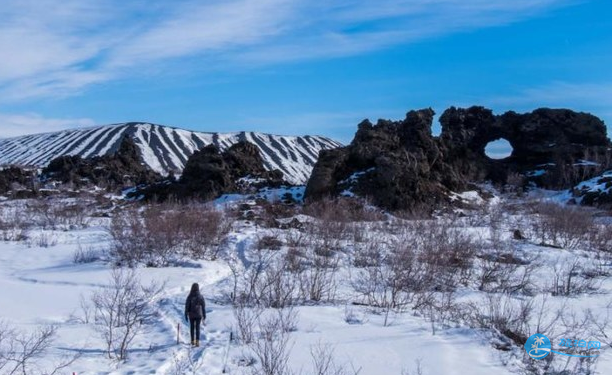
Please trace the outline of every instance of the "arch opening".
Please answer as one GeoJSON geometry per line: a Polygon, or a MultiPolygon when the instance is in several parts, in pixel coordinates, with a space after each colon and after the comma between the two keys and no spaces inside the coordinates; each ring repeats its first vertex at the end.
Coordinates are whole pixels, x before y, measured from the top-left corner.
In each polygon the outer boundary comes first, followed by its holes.
{"type": "Polygon", "coordinates": [[[502,138],[489,142],[485,147],[485,154],[488,158],[496,160],[501,160],[510,157],[513,151],[513,148],[509,141],[503,138],[502,138]]]}

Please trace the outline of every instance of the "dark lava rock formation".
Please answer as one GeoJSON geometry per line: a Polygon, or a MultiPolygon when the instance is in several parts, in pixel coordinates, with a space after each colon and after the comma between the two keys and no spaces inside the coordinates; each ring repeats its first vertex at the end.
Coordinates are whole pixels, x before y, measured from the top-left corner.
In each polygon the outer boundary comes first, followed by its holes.
{"type": "Polygon", "coordinates": [[[251,143],[244,141],[233,145],[223,152],[213,145],[208,145],[191,155],[186,164],[180,179],[176,181],[168,181],[140,190],[134,194],[142,195],[145,199],[163,201],[171,198],[181,200],[193,199],[204,200],[210,200],[218,197],[223,194],[232,193],[247,193],[259,187],[275,187],[285,184],[282,172],[278,170],[269,171],[264,168],[264,162],[257,147],[251,143]]]}
{"type": "Polygon", "coordinates": [[[470,183],[488,181],[505,184],[511,174],[522,174],[542,186],[554,188],[569,188],[589,175],[593,175],[606,166],[590,169],[580,164],[583,159],[609,160],[610,144],[604,123],[595,116],[564,109],[540,109],[524,114],[509,112],[499,116],[493,114],[491,110],[476,106],[465,109],[452,107],[446,110],[439,119],[443,130],[438,138],[430,134],[434,111],[429,109],[408,112],[403,121],[379,120],[375,126],[368,119],[360,123],[353,141],[346,147],[321,151],[306,189],[306,199],[315,199],[325,196],[350,195],[354,194],[371,199],[374,204],[392,210],[409,210],[422,206],[430,208],[449,202],[449,194],[466,190],[470,183]],[[511,156],[500,161],[486,157],[485,150],[487,143],[504,138],[514,147],[511,156]]]}
{"type": "Polygon", "coordinates": [[[612,209],[612,170],[609,170],[601,175],[580,183],[572,191],[575,198],[582,204],[596,206],[607,209],[612,209]]]}
{"type": "Polygon", "coordinates": [[[36,175],[36,171],[32,170],[26,170],[15,166],[11,166],[0,170],[0,195],[6,194],[14,190],[27,189],[34,190],[37,185],[38,180],[36,175]]]}
{"type": "Polygon", "coordinates": [[[79,156],[62,156],[52,160],[42,172],[42,179],[46,181],[56,181],[63,184],[71,184],[75,187],[80,187],[94,185],[111,190],[115,190],[141,184],[150,184],[160,181],[163,177],[146,166],[143,161],[138,147],[130,137],[124,137],[117,151],[113,154],[90,158],[83,158],[79,156]]]}

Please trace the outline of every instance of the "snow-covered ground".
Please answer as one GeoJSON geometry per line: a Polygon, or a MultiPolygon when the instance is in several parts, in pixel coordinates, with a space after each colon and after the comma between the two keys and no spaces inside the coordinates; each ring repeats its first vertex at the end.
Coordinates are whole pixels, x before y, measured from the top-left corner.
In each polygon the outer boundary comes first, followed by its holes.
{"type": "MultiPolygon", "coordinates": [[[[108,285],[112,265],[106,261],[76,264],[73,255],[79,250],[102,252],[110,247],[109,218],[94,218],[84,227],[53,229],[29,229],[28,238],[52,238],[52,241],[22,241],[0,242],[0,318],[21,331],[31,331],[40,326],[53,325],[58,327],[58,335],[45,357],[45,363],[80,352],[80,357],[62,373],[96,374],[177,374],[186,363],[202,374],[222,374],[230,333],[237,334],[234,310],[227,300],[233,280],[232,266],[244,273],[254,264],[256,244],[265,236],[285,236],[299,231],[263,228],[252,222],[237,220],[223,243],[222,255],[216,260],[190,260],[179,266],[159,268],[138,267],[137,271],[143,281],[166,282],[162,294],[154,303],[157,314],[153,324],[147,324],[144,331],[136,337],[126,361],[107,360],[104,342],[91,321],[87,322],[83,301],[89,301],[92,293],[108,285]],[[198,282],[207,301],[207,315],[202,348],[188,348],[188,328],[183,317],[184,301],[192,282],[198,282]],[[181,344],[176,344],[178,324],[181,344]]],[[[409,308],[392,314],[385,325],[385,314],[370,307],[351,303],[359,301],[351,287],[351,279],[357,271],[347,263],[342,263],[336,276],[337,292],[332,301],[318,304],[308,303],[294,307],[297,325],[288,335],[290,368],[295,372],[312,373],[312,350],[327,344],[334,348],[335,362],[352,374],[369,375],[415,373],[419,362],[424,374],[509,374],[523,371],[520,361],[521,351],[515,347],[509,351],[496,350],[492,344],[494,334],[482,329],[471,328],[464,322],[449,322],[439,325],[433,333],[431,320],[409,308]]],[[[541,287],[553,277],[552,268],[572,262],[573,258],[596,263],[595,254],[577,249],[565,250],[524,241],[516,241],[517,254],[533,259],[541,266],[534,283],[541,287]]],[[[589,307],[595,317],[602,317],[610,311],[612,284],[608,275],[596,278],[600,287],[597,293],[582,293],[569,297],[549,297],[552,306],[563,305],[565,309],[579,312],[589,307]]],[[[229,344],[227,373],[250,373],[253,366],[244,365],[253,355],[250,349],[237,339],[229,344]]],[[[488,237],[496,233],[492,221],[468,219],[463,218],[461,230],[471,235],[488,237]]],[[[484,294],[471,284],[458,288],[457,297],[459,301],[484,301],[484,294]]],[[[612,374],[612,354],[604,348],[593,373],[612,374]]],[[[382,236],[381,227],[364,226],[362,236],[382,236]]],[[[510,241],[511,232],[502,225],[501,236],[510,241]]],[[[286,253],[289,247],[286,240],[276,256],[286,253]]],[[[550,293],[538,288],[533,298],[550,293]]],[[[354,245],[343,241],[347,255],[354,245]]],[[[15,202],[3,201],[3,205],[15,205],[15,202]]],[[[603,349],[605,337],[591,337],[601,340],[603,349]]],[[[519,223],[523,213],[514,217],[519,223]]],[[[389,240],[379,237],[380,243],[389,240]]],[[[530,228],[519,228],[528,233],[530,228]]]]}

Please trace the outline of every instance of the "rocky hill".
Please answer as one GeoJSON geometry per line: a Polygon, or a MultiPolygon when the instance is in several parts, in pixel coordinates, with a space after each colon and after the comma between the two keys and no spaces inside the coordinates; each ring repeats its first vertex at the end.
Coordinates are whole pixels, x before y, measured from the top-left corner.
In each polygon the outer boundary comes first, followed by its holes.
{"type": "Polygon", "coordinates": [[[223,151],[239,141],[247,141],[257,146],[262,156],[265,168],[270,171],[277,169],[283,172],[285,179],[294,184],[305,184],[317,159],[320,150],[329,149],[341,146],[341,144],[328,138],[317,136],[282,136],[251,132],[221,133],[204,133],[145,123],[126,123],[121,124],[30,135],[13,138],[0,139],[0,165],[24,165],[44,167],[52,160],[61,156],[78,156],[86,158],[111,154],[119,149],[121,140],[127,136],[133,139],[145,163],[155,172],[165,175],[171,172],[177,175],[181,174],[190,155],[207,145],[213,145],[223,151]]]}

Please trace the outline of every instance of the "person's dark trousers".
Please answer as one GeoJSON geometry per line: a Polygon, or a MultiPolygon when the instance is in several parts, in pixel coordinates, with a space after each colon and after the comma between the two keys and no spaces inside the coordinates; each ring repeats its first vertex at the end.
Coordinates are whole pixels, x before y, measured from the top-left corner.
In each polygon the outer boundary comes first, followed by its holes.
{"type": "Polygon", "coordinates": [[[198,319],[190,319],[190,330],[191,342],[198,342],[199,344],[200,336],[200,327],[202,319],[200,318],[196,318],[198,319]],[[195,332],[195,337],[194,334],[194,330],[195,332]]]}

